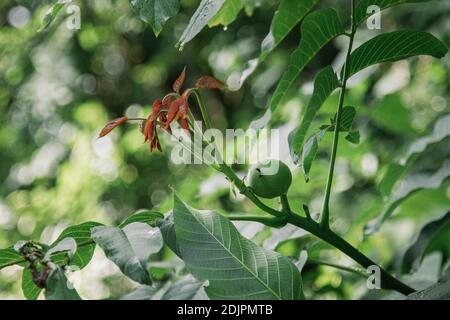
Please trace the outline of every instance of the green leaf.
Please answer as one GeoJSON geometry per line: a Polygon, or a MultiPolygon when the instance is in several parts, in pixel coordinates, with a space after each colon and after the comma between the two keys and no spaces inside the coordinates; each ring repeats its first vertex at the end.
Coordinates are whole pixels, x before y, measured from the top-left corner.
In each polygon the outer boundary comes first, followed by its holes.
{"type": "MultiPolygon", "coordinates": [[[[76,265],[80,268],[84,268],[88,264],[92,258],[95,248],[96,244],[92,241],[91,236],[91,229],[98,226],[101,226],[101,224],[96,222],[87,222],[77,225],[71,226],[65,229],[60,235],[53,243],[49,248],[53,248],[61,241],[66,238],[73,238],[77,245],[77,249],[73,257],[70,262],[72,265],[76,265]]],[[[62,264],[66,262],[66,253],[60,253],[54,255],[52,258],[53,263],[62,264]]]]}
{"type": "Polygon", "coordinates": [[[279,82],[270,102],[270,111],[273,113],[288,90],[303,69],[312,58],[317,54],[320,49],[333,39],[344,32],[342,25],[335,10],[331,9],[322,9],[314,12],[308,15],[302,24],[301,31],[301,39],[298,47],[291,56],[287,71],[283,75],[279,82]]]}
{"type": "Polygon", "coordinates": [[[410,3],[427,2],[431,0],[360,0],[356,2],[355,11],[355,22],[357,25],[361,23],[368,18],[371,14],[367,12],[367,8],[372,5],[376,5],[382,10],[396,5],[410,3]]]}
{"type": "Polygon", "coordinates": [[[274,49],[305,16],[319,0],[306,0],[302,1],[294,0],[282,0],[272,20],[269,32],[264,39],[261,45],[261,55],[263,60],[266,57],[268,53],[274,49]]]}
{"type": "Polygon", "coordinates": [[[412,294],[407,297],[407,300],[446,300],[450,299],[450,281],[439,281],[439,282],[431,286],[426,289],[412,294]]]}
{"type": "Polygon", "coordinates": [[[151,254],[157,253],[161,248],[163,244],[161,234],[159,230],[143,223],[138,222],[134,222],[122,228],[114,227],[108,227],[100,226],[92,229],[92,238],[105,252],[106,256],[117,265],[124,274],[136,281],[143,284],[151,284],[151,280],[147,270],[147,262],[151,254]]]}
{"type": "Polygon", "coordinates": [[[22,290],[24,295],[27,300],[35,300],[39,297],[39,293],[43,290],[37,286],[33,281],[31,272],[28,268],[24,268],[22,274],[22,280],[21,284],[22,290]]]}
{"type": "Polygon", "coordinates": [[[407,170],[409,166],[419,154],[421,154],[427,150],[431,146],[450,136],[450,115],[446,115],[441,117],[435,122],[432,133],[416,140],[409,146],[405,155],[400,159],[399,163],[394,163],[389,166],[379,184],[378,189],[382,195],[386,197],[390,194],[392,189],[398,180],[407,170]]]}
{"type": "Polygon", "coordinates": [[[307,132],[315,116],[329,95],[338,87],[339,83],[335,73],[332,67],[328,66],[320,71],[317,75],[314,82],[314,90],[303,117],[299,127],[295,131],[292,141],[290,145],[292,152],[297,155],[301,152],[307,132]]]}
{"type": "Polygon", "coordinates": [[[383,177],[378,186],[378,189],[381,194],[385,197],[389,196],[393,187],[401,176],[403,175],[406,170],[406,167],[397,163],[394,163],[389,165],[386,171],[383,176],[383,177]]]}
{"type": "Polygon", "coordinates": [[[408,149],[404,157],[400,160],[400,164],[406,164],[410,161],[413,156],[421,153],[427,150],[427,148],[437,143],[450,136],[450,115],[446,115],[441,117],[435,122],[433,130],[431,134],[424,137],[418,139],[411,144],[408,149]]]}
{"type": "Polygon", "coordinates": [[[417,133],[412,124],[412,115],[410,110],[404,105],[403,100],[400,94],[396,93],[397,94],[391,94],[384,96],[382,100],[376,103],[376,107],[370,112],[370,119],[376,123],[376,125],[390,132],[403,135],[416,135],[417,133]]]}
{"type": "Polygon", "coordinates": [[[359,131],[350,131],[345,137],[345,139],[351,143],[355,144],[359,144],[360,140],[360,135],[359,131]]]}
{"type": "Polygon", "coordinates": [[[299,161],[306,181],[309,181],[309,173],[313,162],[317,154],[319,148],[319,144],[321,140],[326,133],[327,129],[323,129],[311,135],[307,140],[303,148],[301,156],[299,161]]]}
{"type": "Polygon", "coordinates": [[[4,249],[0,249],[0,269],[12,265],[22,263],[24,262],[24,258],[13,248],[12,247],[4,249]]]}
{"type": "Polygon", "coordinates": [[[225,0],[225,2],[223,5],[213,18],[208,22],[208,26],[211,27],[219,25],[227,26],[233,22],[237,17],[243,7],[243,3],[242,0],[225,0]]]}
{"type": "Polygon", "coordinates": [[[52,5],[46,13],[43,19],[41,29],[40,27],[39,32],[41,32],[47,29],[53,21],[54,21],[58,14],[65,5],[66,4],[71,2],[73,0],[59,0],[54,4],[52,5]]]}
{"type": "MultiPolygon", "coordinates": [[[[349,131],[352,127],[354,119],[356,115],[356,111],[354,107],[349,106],[345,106],[342,110],[341,115],[340,132],[345,132],[349,131]]],[[[336,115],[335,115],[332,121],[332,125],[328,128],[328,131],[334,131],[336,119],[336,115]]]]}
{"type": "Polygon", "coordinates": [[[174,194],[174,217],[176,234],[181,255],[187,267],[197,279],[209,280],[209,286],[204,289],[211,299],[298,299],[302,297],[301,277],[296,267],[286,258],[277,253],[265,250],[240,235],[232,223],[224,217],[211,211],[199,211],[185,204],[174,194]]]}
{"type": "Polygon", "coordinates": [[[208,299],[203,289],[204,281],[198,280],[191,275],[188,275],[173,283],[164,294],[160,300],[203,300],[208,299]]]}
{"type": "Polygon", "coordinates": [[[81,300],[81,299],[77,292],[73,287],[66,277],[62,268],[55,265],[55,269],[50,272],[46,285],[45,296],[47,300],[81,300]]]}
{"type": "Polygon", "coordinates": [[[71,237],[67,237],[55,244],[45,252],[44,260],[50,261],[50,260],[54,254],[64,252],[65,256],[66,254],[70,261],[71,260],[75,253],[77,249],[77,245],[76,241],[72,238],[71,237]]]}
{"type": "Polygon", "coordinates": [[[173,214],[172,212],[164,219],[158,220],[158,226],[160,229],[164,242],[177,256],[181,257],[178,246],[176,236],[174,222],[173,218],[173,214]]]}
{"type": "Polygon", "coordinates": [[[199,5],[199,6],[191,18],[188,25],[184,31],[177,44],[181,51],[185,44],[191,40],[207,25],[211,18],[215,16],[222,6],[226,0],[202,0],[199,5]]]}
{"type": "Polygon", "coordinates": [[[411,175],[402,181],[391,195],[386,203],[383,211],[380,216],[367,224],[364,230],[366,234],[371,234],[377,231],[384,221],[388,219],[399,205],[413,194],[421,190],[428,189],[438,189],[444,181],[450,176],[450,160],[444,162],[441,168],[433,174],[431,175],[427,173],[419,173],[411,175]]]}
{"type": "Polygon", "coordinates": [[[405,30],[407,31],[397,31],[381,34],[371,39],[363,44],[353,51],[349,58],[347,70],[347,76],[349,77],[369,66],[380,63],[387,62],[392,62],[420,55],[429,55],[437,58],[441,58],[447,53],[447,49],[445,45],[431,34],[420,31],[405,30]]]}
{"type": "MultiPolygon", "coordinates": [[[[319,145],[322,139],[326,132],[330,132],[334,131],[336,115],[331,121],[331,125],[325,125],[321,126],[319,131],[311,135],[307,140],[303,147],[299,160],[296,155],[293,155],[293,159],[295,163],[299,163],[302,169],[302,171],[307,182],[309,181],[309,174],[312,164],[315,159],[319,149],[319,145]]],[[[356,113],[356,111],[354,107],[347,106],[342,109],[341,117],[340,132],[347,132],[351,129],[356,113]]],[[[359,142],[359,132],[354,132],[351,134],[349,133],[345,138],[359,142]]]]}
{"type": "Polygon", "coordinates": [[[270,52],[274,50],[291,31],[307,14],[318,1],[319,0],[305,0],[301,1],[295,0],[282,0],[272,20],[269,32],[261,43],[261,52],[259,57],[249,60],[242,71],[239,79],[239,83],[233,86],[232,90],[238,90],[249,76],[254,72],[259,64],[263,62],[270,52]]]}
{"type": "Polygon", "coordinates": [[[438,219],[428,222],[420,231],[414,242],[406,251],[403,257],[401,269],[403,273],[408,273],[419,268],[423,258],[427,254],[437,251],[441,252],[445,262],[450,256],[450,212],[448,212],[438,219]]]}
{"type": "Polygon", "coordinates": [[[178,12],[180,4],[179,5],[180,0],[130,0],[131,5],[138,14],[141,19],[146,22],[150,24],[156,36],[158,36],[167,20],[175,16],[178,12]]]}
{"type": "Polygon", "coordinates": [[[126,218],[119,226],[119,227],[123,227],[134,222],[138,222],[145,223],[151,226],[156,226],[156,221],[165,217],[162,213],[154,211],[140,211],[126,218]]]}

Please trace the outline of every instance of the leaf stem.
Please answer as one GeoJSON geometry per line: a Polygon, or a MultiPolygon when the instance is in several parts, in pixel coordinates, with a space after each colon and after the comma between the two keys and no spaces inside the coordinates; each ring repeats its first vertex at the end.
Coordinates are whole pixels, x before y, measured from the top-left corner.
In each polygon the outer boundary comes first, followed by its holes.
{"type": "Polygon", "coordinates": [[[352,50],[355,32],[356,32],[356,25],[354,17],[355,11],[355,1],[353,0],[351,2],[351,32],[349,36],[349,42],[347,50],[345,62],[343,68],[341,86],[338,107],[335,126],[334,131],[333,141],[328,174],[323,203],[321,212],[320,225],[325,229],[329,229],[329,204],[331,192],[335,164],[338,145],[339,136],[339,132],[346,88],[347,82],[347,74],[348,70],[347,68],[350,55],[352,50]]]}

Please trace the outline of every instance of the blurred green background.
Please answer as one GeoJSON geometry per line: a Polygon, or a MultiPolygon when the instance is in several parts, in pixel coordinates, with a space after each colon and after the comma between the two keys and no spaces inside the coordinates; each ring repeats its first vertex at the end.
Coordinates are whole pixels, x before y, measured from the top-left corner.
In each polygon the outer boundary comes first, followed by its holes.
{"type": "MultiPolygon", "coordinates": [[[[0,248],[7,247],[22,239],[33,239],[49,244],[66,226],[90,220],[114,224],[139,209],[146,208],[166,212],[172,206],[171,186],[193,207],[228,212],[257,212],[256,208],[245,200],[233,196],[225,179],[208,167],[200,165],[176,166],[169,161],[170,145],[163,142],[164,153],[150,153],[137,126],[126,124],[99,141],[95,137],[106,122],[121,115],[147,116],[152,101],[171,91],[171,85],[183,67],[187,66],[186,85],[192,85],[200,75],[212,75],[225,82],[250,59],[258,55],[261,42],[267,32],[278,1],[266,0],[249,17],[243,13],[227,28],[206,28],[180,52],[175,45],[199,1],[183,0],[179,14],[168,22],[159,37],[135,14],[127,0],[73,1],[81,10],[81,30],[70,30],[66,25],[67,14],[64,9],[47,32],[37,32],[51,1],[21,1],[1,0],[0,8],[0,248]]],[[[394,216],[373,236],[363,239],[363,225],[382,211],[383,199],[376,187],[388,164],[400,158],[412,141],[429,132],[435,120],[450,111],[450,60],[448,54],[440,61],[424,57],[368,69],[353,79],[346,104],[354,106],[358,112],[355,125],[361,132],[361,143],[355,146],[341,140],[332,199],[334,229],[372,258],[395,269],[395,263],[423,223],[441,215],[450,208],[450,187],[448,182],[439,188],[415,193],[397,209],[394,216]]],[[[290,52],[297,46],[300,36],[297,27],[269,57],[237,92],[205,92],[204,96],[214,124],[219,128],[247,128],[250,121],[261,115],[273,89],[287,65],[290,52]]],[[[355,40],[358,44],[381,32],[409,28],[429,31],[445,43],[450,44],[450,2],[434,1],[432,5],[407,5],[382,12],[382,30],[369,30],[362,24],[355,40]]],[[[321,51],[300,77],[272,119],[271,125],[286,135],[298,124],[301,112],[312,91],[312,80],[316,72],[328,64],[339,66],[347,39],[341,37],[321,51]]],[[[74,282],[83,298],[97,299],[117,297],[131,290],[136,285],[123,277],[115,266],[98,250],[89,266],[80,272],[74,282]]],[[[360,298],[365,292],[364,282],[355,275],[316,265],[308,265],[303,273],[305,292],[309,298],[341,299],[360,298]]],[[[327,173],[331,135],[327,135],[322,144],[308,184],[290,160],[286,147],[281,155],[294,171],[294,183],[289,194],[292,206],[298,211],[305,202],[314,214],[319,211],[327,173]]],[[[449,155],[450,141],[449,137],[431,148],[416,161],[412,171],[436,170],[449,155]]],[[[23,298],[20,288],[21,268],[10,267],[0,271],[0,299],[23,298]]],[[[270,236],[270,231],[252,223],[240,223],[239,228],[249,237],[260,243],[270,236]]],[[[336,93],[326,102],[314,127],[319,127],[334,114],[337,103],[336,93]]],[[[287,255],[297,256],[302,242],[294,239],[279,246],[277,250],[287,255]]],[[[334,250],[322,250],[319,257],[348,265],[352,262],[334,250]]],[[[345,1],[323,1],[321,6],[334,6],[347,22],[348,10],[345,1]]],[[[174,259],[167,249],[158,259],[165,260],[174,259]]],[[[237,170],[244,173],[246,168],[242,166],[237,170]]]]}

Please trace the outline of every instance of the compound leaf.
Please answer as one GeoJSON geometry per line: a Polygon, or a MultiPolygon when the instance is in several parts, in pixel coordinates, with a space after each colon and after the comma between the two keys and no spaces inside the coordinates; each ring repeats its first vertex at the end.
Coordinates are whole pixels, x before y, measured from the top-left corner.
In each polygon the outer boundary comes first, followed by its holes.
{"type": "Polygon", "coordinates": [[[397,31],[381,34],[369,40],[353,51],[349,58],[347,76],[349,77],[369,66],[380,63],[387,62],[392,62],[420,55],[429,55],[438,58],[442,58],[448,51],[445,45],[431,34],[420,31],[407,30],[405,31],[397,31]]]}
{"type": "Polygon", "coordinates": [[[186,205],[175,194],[174,205],[174,217],[176,234],[181,255],[187,267],[197,279],[209,280],[209,286],[204,289],[211,299],[298,299],[302,297],[301,277],[296,267],[286,258],[277,253],[265,250],[240,235],[232,223],[224,217],[211,211],[200,211],[186,205]]]}

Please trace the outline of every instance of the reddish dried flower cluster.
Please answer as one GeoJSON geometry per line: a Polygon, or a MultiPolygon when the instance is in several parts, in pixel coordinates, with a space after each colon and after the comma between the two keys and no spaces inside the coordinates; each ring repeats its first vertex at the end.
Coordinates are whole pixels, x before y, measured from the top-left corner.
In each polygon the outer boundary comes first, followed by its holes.
{"type": "MultiPolygon", "coordinates": [[[[151,113],[143,122],[141,126],[142,132],[144,136],[144,142],[149,142],[151,153],[155,148],[162,152],[161,145],[158,136],[157,125],[171,133],[170,124],[177,122],[190,135],[188,119],[189,109],[188,99],[193,90],[202,88],[217,89],[223,89],[224,85],[218,80],[209,76],[205,76],[198,79],[194,88],[186,89],[180,96],[180,91],[185,79],[185,67],[179,76],[172,85],[173,92],[165,96],[162,101],[158,99],[153,102],[151,113]]],[[[100,132],[99,137],[103,137],[110,132],[116,127],[128,120],[127,116],[111,120],[100,132]]]]}

